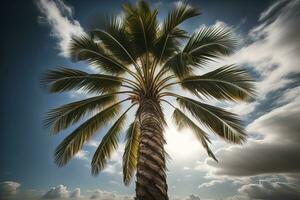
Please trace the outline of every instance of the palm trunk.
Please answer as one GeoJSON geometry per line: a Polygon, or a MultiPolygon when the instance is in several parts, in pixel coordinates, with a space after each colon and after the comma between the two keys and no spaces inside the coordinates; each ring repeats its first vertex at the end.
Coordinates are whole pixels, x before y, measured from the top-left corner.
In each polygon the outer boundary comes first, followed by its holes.
{"type": "Polygon", "coordinates": [[[165,171],[166,167],[165,153],[164,146],[165,142],[163,134],[163,126],[165,122],[162,112],[161,108],[158,102],[150,99],[145,99],[140,103],[140,107],[138,111],[138,116],[140,121],[141,129],[141,136],[140,140],[138,156],[136,190],[136,200],[168,200],[167,190],[166,175],[165,171]]]}

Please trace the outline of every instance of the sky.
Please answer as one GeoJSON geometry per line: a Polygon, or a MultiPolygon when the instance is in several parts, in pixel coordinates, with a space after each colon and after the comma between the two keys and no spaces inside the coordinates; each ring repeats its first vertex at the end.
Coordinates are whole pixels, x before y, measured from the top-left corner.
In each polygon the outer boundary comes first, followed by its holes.
{"type": "MultiPolygon", "coordinates": [[[[300,68],[299,64],[300,46],[300,0],[264,0],[238,1],[196,0],[187,2],[202,9],[202,15],[192,19],[182,25],[190,34],[202,27],[220,24],[230,27],[239,39],[239,47],[234,54],[210,66],[209,71],[225,64],[234,63],[249,69],[256,80],[257,98],[254,102],[233,104],[229,102],[222,103],[211,101],[207,103],[221,106],[240,115],[245,122],[248,135],[248,142],[242,146],[227,144],[212,135],[212,148],[219,161],[218,163],[209,158],[190,130],[177,131],[171,122],[165,132],[168,144],[166,148],[171,157],[168,162],[167,180],[169,187],[170,200],[243,200],[254,199],[265,200],[300,199],[300,122],[300,68]]],[[[42,126],[42,121],[47,110],[85,97],[82,93],[49,94],[40,85],[40,78],[44,72],[57,66],[69,66],[85,70],[90,70],[85,63],[72,63],[68,57],[67,48],[71,37],[89,31],[92,21],[101,15],[120,14],[122,1],[112,0],[108,1],[94,0],[87,1],[77,0],[38,0],[28,1],[9,1],[1,6],[1,57],[0,61],[1,79],[0,90],[1,94],[0,149],[0,199],[7,200],[64,199],[85,200],[89,199],[108,200],[123,200],[133,199],[135,183],[126,188],[122,183],[121,168],[121,160],[124,144],[120,146],[105,170],[97,177],[91,176],[89,164],[94,151],[102,136],[92,139],[75,157],[66,167],[59,168],[54,164],[53,155],[55,148],[68,133],[69,129],[54,137],[48,129],[42,126]]],[[[150,1],[151,5],[160,9],[159,20],[163,19],[169,9],[175,5],[176,1],[150,1]]]]}

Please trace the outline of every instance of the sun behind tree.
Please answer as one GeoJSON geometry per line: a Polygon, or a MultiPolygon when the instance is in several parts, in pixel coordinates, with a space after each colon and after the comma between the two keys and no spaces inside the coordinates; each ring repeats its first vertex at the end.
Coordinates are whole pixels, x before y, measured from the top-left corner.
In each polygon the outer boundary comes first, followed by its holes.
{"type": "Polygon", "coordinates": [[[207,128],[228,142],[240,144],[245,140],[246,133],[238,116],[223,109],[203,103],[204,97],[222,100],[238,101],[251,99],[254,94],[252,82],[245,69],[240,69],[233,65],[224,66],[203,75],[196,75],[196,71],[206,68],[207,63],[215,61],[220,57],[230,55],[234,49],[236,41],[229,29],[223,26],[204,26],[190,36],[187,32],[179,27],[181,23],[190,18],[200,15],[200,10],[182,2],[177,3],[175,7],[167,16],[160,25],[157,20],[158,9],[151,9],[148,3],[139,0],[136,5],[123,4],[123,18],[111,17],[107,22],[104,28],[92,30],[89,34],[72,39],[70,50],[70,56],[76,61],[84,61],[101,72],[93,74],[71,68],[57,68],[46,73],[42,80],[51,93],[56,93],[80,90],[97,95],[86,99],[61,106],[48,112],[45,122],[55,134],[84,119],[86,120],[64,139],[55,152],[55,161],[58,166],[64,166],[84,145],[92,137],[103,127],[113,121],[114,123],[104,136],[93,157],[91,165],[92,174],[96,175],[104,169],[113,152],[118,148],[119,138],[126,120],[126,113],[131,109],[136,108],[135,116],[126,131],[125,144],[125,150],[123,156],[123,175],[125,185],[129,185],[136,170],[136,200],[168,200],[166,177],[166,158],[164,132],[166,124],[165,116],[161,107],[163,102],[174,109],[173,118],[179,129],[184,127],[191,128],[210,157],[218,161],[208,146],[209,138],[203,127],[207,128]],[[183,89],[193,94],[194,98],[183,96],[183,89]],[[177,100],[176,106],[170,99],[177,100]],[[172,91],[172,86],[176,86],[176,91],[172,91]],[[124,108],[120,105],[126,103],[124,108]]]}

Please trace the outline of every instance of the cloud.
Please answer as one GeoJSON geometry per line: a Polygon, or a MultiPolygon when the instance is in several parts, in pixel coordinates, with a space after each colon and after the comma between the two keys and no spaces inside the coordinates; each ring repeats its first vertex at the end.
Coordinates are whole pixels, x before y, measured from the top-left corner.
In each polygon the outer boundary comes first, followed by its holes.
{"type": "Polygon", "coordinates": [[[191,196],[190,194],[190,196],[185,199],[187,200],[200,200],[200,197],[192,194],[191,196]]]}
{"type": "Polygon", "coordinates": [[[14,198],[17,193],[17,190],[20,185],[19,183],[11,181],[5,181],[0,183],[0,199],[5,200],[9,200],[14,198]]]}
{"type": "MultiPolygon", "coordinates": [[[[299,156],[300,148],[299,144],[300,140],[300,123],[299,125],[300,117],[300,96],[292,101],[282,106],[275,109],[252,122],[248,127],[249,132],[257,135],[259,139],[253,139],[243,146],[232,146],[218,152],[217,156],[221,159],[218,164],[209,160],[206,161],[208,165],[213,168],[213,173],[217,175],[240,176],[250,176],[263,174],[280,173],[300,173],[300,158],[299,156]]],[[[298,88],[293,89],[298,91],[298,88]]]]}
{"type": "Polygon", "coordinates": [[[260,183],[254,184],[250,184],[244,185],[238,190],[239,194],[234,196],[235,197],[228,198],[234,200],[234,199],[253,200],[280,200],[285,199],[292,200],[296,200],[300,199],[300,189],[299,185],[291,184],[292,183],[278,182],[280,181],[273,182],[269,180],[262,180],[258,182],[260,183]]]}
{"type": "Polygon", "coordinates": [[[81,150],[73,157],[80,160],[88,160],[89,159],[88,156],[89,155],[89,151],[83,150],[81,150]]]}
{"type": "Polygon", "coordinates": [[[221,180],[212,180],[208,182],[203,183],[198,186],[198,188],[209,187],[213,186],[219,183],[223,183],[227,180],[225,179],[221,180]]]}
{"type": "Polygon", "coordinates": [[[62,185],[58,185],[58,186],[52,188],[45,194],[44,194],[42,198],[45,199],[58,199],[69,198],[69,191],[68,191],[66,186],[62,185]]]}
{"type": "Polygon", "coordinates": [[[81,197],[81,192],[80,188],[76,188],[73,192],[70,193],[70,198],[76,198],[74,199],[79,198],[81,197]]]}
{"type": "Polygon", "coordinates": [[[38,0],[37,3],[38,8],[42,15],[38,18],[41,23],[45,23],[50,26],[51,30],[51,35],[58,40],[58,44],[57,48],[59,49],[61,56],[68,57],[68,53],[69,43],[72,36],[73,36],[85,33],[79,22],[73,18],[74,12],[72,8],[64,3],[63,1],[59,0],[52,1],[50,0],[38,0]]]}
{"type": "Polygon", "coordinates": [[[259,26],[255,27],[249,32],[252,42],[242,48],[235,54],[229,58],[229,61],[243,65],[244,64],[250,65],[260,77],[257,87],[260,96],[264,97],[271,92],[287,87],[290,84],[296,81],[296,79],[290,76],[300,73],[300,66],[298,60],[300,53],[300,42],[299,38],[300,26],[300,15],[299,11],[300,7],[300,1],[295,0],[293,1],[289,1],[285,4],[281,3],[280,6],[274,4],[276,8],[276,15],[274,15],[274,8],[270,7],[261,17],[261,19],[269,19],[264,21],[259,26]],[[270,18],[271,12],[274,17],[270,18]]]}
{"type": "Polygon", "coordinates": [[[95,190],[94,189],[92,196],[91,194],[90,199],[95,200],[132,200],[135,199],[131,196],[125,195],[119,195],[114,192],[111,192],[103,191],[99,189],[95,190]]]}

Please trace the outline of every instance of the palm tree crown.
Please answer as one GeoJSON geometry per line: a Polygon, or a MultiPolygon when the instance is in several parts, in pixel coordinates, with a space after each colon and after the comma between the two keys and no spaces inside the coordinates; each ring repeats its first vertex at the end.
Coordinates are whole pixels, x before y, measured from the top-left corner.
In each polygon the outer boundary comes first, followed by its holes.
{"type": "Polygon", "coordinates": [[[233,65],[224,66],[201,75],[195,73],[205,67],[210,63],[221,57],[230,55],[234,50],[236,40],[229,28],[222,26],[204,26],[194,33],[190,35],[179,26],[184,20],[200,15],[199,9],[184,3],[177,3],[161,24],[157,21],[158,9],[151,9],[148,3],[139,0],[136,5],[124,4],[122,17],[110,17],[103,27],[93,30],[88,34],[73,38],[69,49],[70,57],[75,61],[85,61],[99,72],[93,74],[75,69],[61,67],[47,72],[43,78],[43,83],[47,85],[50,92],[56,93],[79,90],[94,94],[95,96],[61,106],[48,112],[45,122],[55,134],[84,119],[86,120],[64,139],[55,152],[55,161],[58,166],[63,166],[70,160],[97,131],[113,120],[113,124],[104,136],[93,157],[91,164],[92,174],[96,175],[104,169],[113,152],[118,148],[119,138],[126,120],[126,114],[130,109],[137,108],[136,114],[126,132],[123,160],[123,170],[124,182],[127,186],[135,173],[138,169],[137,186],[143,188],[137,192],[137,199],[168,199],[166,193],[167,187],[165,181],[165,159],[163,129],[165,122],[164,114],[160,106],[163,101],[174,109],[173,118],[179,129],[184,127],[191,128],[211,158],[217,160],[209,146],[210,141],[207,133],[203,128],[207,129],[229,142],[240,144],[245,140],[246,133],[238,116],[223,109],[215,106],[203,103],[204,98],[235,101],[250,100],[254,94],[254,90],[251,79],[246,71],[233,65]],[[185,97],[181,89],[190,92],[195,98],[185,97]],[[146,183],[157,183],[155,188],[149,188],[146,183]],[[128,108],[120,106],[127,101],[128,108]],[[154,173],[158,173],[160,177],[155,177],[154,173]]]}

